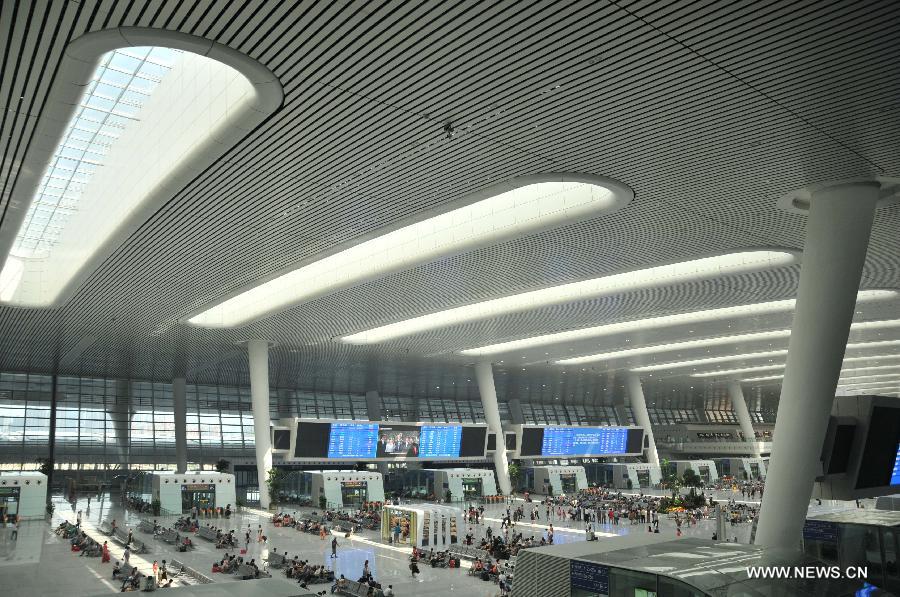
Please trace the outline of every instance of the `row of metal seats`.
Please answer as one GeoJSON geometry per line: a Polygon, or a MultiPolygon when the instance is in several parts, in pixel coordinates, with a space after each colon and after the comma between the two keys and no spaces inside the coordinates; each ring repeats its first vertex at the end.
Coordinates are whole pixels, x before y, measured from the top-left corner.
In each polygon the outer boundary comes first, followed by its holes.
{"type": "MultiPolygon", "coordinates": [[[[149,547],[142,541],[133,537],[133,534],[130,544],[131,550],[135,553],[143,554],[144,553],[149,553],[149,547]]],[[[117,527],[112,535],[112,538],[123,545],[128,545],[128,533],[124,531],[121,527],[117,527]]]]}
{"type": "MultiPolygon", "coordinates": [[[[369,594],[369,585],[365,583],[361,583],[354,581],[348,581],[345,587],[340,587],[336,590],[342,594],[354,597],[367,597],[369,594]]],[[[376,589],[374,593],[374,597],[383,597],[384,595],[382,589],[376,589]]]]}
{"type": "Polygon", "coordinates": [[[202,538],[213,542],[217,541],[217,537],[216,530],[209,526],[199,528],[197,535],[202,538]]]}
{"type": "Polygon", "coordinates": [[[460,544],[458,545],[449,547],[449,551],[452,555],[473,560],[481,558],[485,558],[488,554],[486,551],[474,546],[469,546],[460,544]]]}

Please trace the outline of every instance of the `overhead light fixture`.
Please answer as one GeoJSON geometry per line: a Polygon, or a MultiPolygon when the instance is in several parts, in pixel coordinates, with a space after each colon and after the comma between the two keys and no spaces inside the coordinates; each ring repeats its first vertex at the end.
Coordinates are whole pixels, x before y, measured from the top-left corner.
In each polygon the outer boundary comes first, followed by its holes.
{"type": "Polygon", "coordinates": [[[750,373],[762,371],[773,371],[782,370],[786,367],[782,364],[779,365],[772,365],[734,369],[718,371],[695,373],[691,374],[691,377],[698,378],[721,377],[732,376],[746,373],[750,373]]]}
{"type": "MultiPolygon", "coordinates": [[[[865,374],[861,375],[846,375],[842,374],[839,381],[866,380],[892,378],[900,378],[900,370],[896,373],[865,374]]],[[[865,383],[861,381],[852,382],[855,383],[865,383]]]]}
{"type": "MultiPolygon", "coordinates": [[[[484,356],[504,353],[547,345],[590,339],[622,333],[644,331],[651,329],[702,322],[730,320],[737,318],[764,315],[794,310],[795,299],[784,300],[690,312],[579,329],[504,342],[460,351],[461,355],[484,356]]],[[[899,294],[892,290],[865,290],[859,292],[857,302],[864,302],[895,299],[899,294]]],[[[558,360],[555,364],[572,365],[607,360],[611,353],[600,353],[558,360]]],[[[672,344],[668,346],[679,345],[674,350],[708,346],[710,342],[716,342],[716,337],[672,344]]],[[[899,320],[855,324],[866,328],[900,326],[899,320]]],[[[771,332],[760,332],[760,334],[771,334],[773,338],[790,336],[790,330],[778,330],[771,332]]],[[[637,352],[623,355],[646,354],[657,352],[647,347],[640,347],[637,352]]],[[[625,351],[615,351],[620,355],[625,351]]]]}
{"type": "MultiPolygon", "coordinates": [[[[691,374],[691,377],[705,378],[714,377],[725,377],[747,372],[770,370],[784,370],[786,365],[782,362],[781,364],[728,370],[703,372],[691,374]]],[[[858,368],[842,369],[841,378],[854,377],[854,374],[866,371],[888,371],[895,370],[900,372],[900,365],[890,365],[886,366],[881,366],[858,368]]]]}
{"type": "MultiPolygon", "coordinates": [[[[770,339],[786,338],[790,336],[790,329],[785,329],[728,336],[713,337],[668,344],[641,347],[634,349],[594,354],[557,360],[555,364],[566,365],[581,364],[630,356],[691,349],[770,339]]],[[[583,333],[587,337],[609,335],[624,331],[641,331],[675,324],[681,316],[709,316],[718,319],[722,312],[730,312],[732,317],[738,316],[740,307],[728,307],[728,308],[682,314],[677,316],[667,316],[573,331],[583,333]],[[626,326],[630,329],[621,330],[618,326],[626,326]]],[[[861,330],[900,327],[900,319],[854,323],[850,326],[852,330],[861,330]]],[[[890,299],[897,296],[896,291],[859,291],[858,302],[890,299]]],[[[748,307],[767,307],[763,309],[749,311],[754,315],[781,311],[787,302],[793,304],[793,300],[749,305],[748,307]]],[[[897,341],[879,341],[870,343],[848,343],[847,348],[896,345],[897,341]]],[[[484,347],[488,348],[511,345],[534,340],[548,338],[548,335],[533,338],[484,347]]],[[[562,336],[571,332],[565,332],[554,336],[562,336]]],[[[496,352],[509,352],[504,349],[496,352]]]]}
{"type": "Polygon", "coordinates": [[[276,77],[262,65],[223,45],[175,32],[128,28],[127,37],[89,33],[68,44],[60,70],[66,74],[51,86],[44,111],[56,117],[37,119],[34,138],[40,140],[26,153],[0,238],[0,301],[19,306],[34,307],[56,306],[66,301],[109,255],[139,229],[162,205],[281,105],[283,94],[276,77]]]}
{"type": "Polygon", "coordinates": [[[549,306],[652,288],[780,267],[798,262],[797,256],[789,251],[753,250],[725,254],[627,272],[545,288],[449,309],[378,327],[342,337],[343,341],[354,344],[369,344],[383,342],[422,332],[549,306]]]}
{"type": "Polygon", "coordinates": [[[737,380],[741,383],[747,382],[748,383],[756,382],[771,381],[783,379],[784,375],[775,375],[771,376],[767,376],[748,378],[744,378],[737,380]]]}
{"type": "Polygon", "coordinates": [[[551,174],[513,179],[464,198],[452,209],[443,208],[441,212],[398,227],[386,229],[374,237],[260,283],[188,318],[189,323],[205,327],[231,327],[240,326],[336,291],[439,259],[610,213],[626,205],[632,197],[632,191],[614,181],[586,175],[551,174]]]}
{"type": "MultiPolygon", "coordinates": [[[[688,367],[733,361],[748,360],[780,356],[785,356],[789,353],[787,349],[752,353],[733,354],[707,358],[657,364],[628,369],[636,373],[677,369],[688,367]]],[[[859,357],[849,357],[844,359],[844,363],[890,360],[900,360],[900,354],[888,354],[859,357]]],[[[867,348],[884,344],[883,342],[874,342],[872,343],[858,343],[848,344],[846,348],[867,348]]]]}
{"type": "Polygon", "coordinates": [[[785,349],[780,350],[730,355],[698,359],[645,366],[628,369],[633,372],[645,372],[662,370],[666,370],[719,363],[740,360],[746,360],[787,355],[788,351],[785,349]]]}

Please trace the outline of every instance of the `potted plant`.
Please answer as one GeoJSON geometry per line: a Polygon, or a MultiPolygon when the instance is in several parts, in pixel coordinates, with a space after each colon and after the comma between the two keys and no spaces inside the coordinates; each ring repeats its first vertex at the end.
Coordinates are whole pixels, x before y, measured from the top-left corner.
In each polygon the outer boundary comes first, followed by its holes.
{"type": "Polygon", "coordinates": [[[445,493],[445,502],[449,504],[452,500],[452,493],[450,489],[447,489],[445,493]]]}
{"type": "Polygon", "coordinates": [[[215,470],[220,473],[228,473],[231,465],[229,461],[223,458],[218,460],[215,465],[215,470]]]}
{"type": "Polygon", "coordinates": [[[270,499],[270,509],[274,509],[278,501],[282,491],[286,474],[283,469],[273,468],[268,471],[266,483],[270,499]]]}
{"type": "Polygon", "coordinates": [[[151,503],[151,508],[154,516],[158,516],[160,515],[161,507],[161,501],[157,498],[158,499],[153,499],[151,503]]]}
{"type": "Polygon", "coordinates": [[[319,508],[323,510],[325,510],[327,505],[327,500],[325,496],[320,494],[319,499],[319,508]]]}

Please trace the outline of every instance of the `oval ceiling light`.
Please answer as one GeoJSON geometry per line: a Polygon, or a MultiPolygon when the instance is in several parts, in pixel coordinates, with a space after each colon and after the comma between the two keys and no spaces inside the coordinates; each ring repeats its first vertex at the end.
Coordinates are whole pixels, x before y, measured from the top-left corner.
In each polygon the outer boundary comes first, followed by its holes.
{"type": "MultiPolygon", "coordinates": [[[[787,348],[778,350],[737,354],[731,354],[713,357],[656,364],[631,368],[629,370],[637,373],[669,370],[724,362],[786,356],[788,352],[787,348]]],[[[871,356],[849,357],[844,359],[844,363],[889,360],[900,360],[900,354],[879,354],[871,356]]],[[[867,348],[883,346],[885,342],[878,341],[870,343],[861,343],[847,344],[847,349],[856,348],[867,348]]],[[[729,337],[737,342],[742,340],[740,336],[729,337]]],[[[785,337],[789,337],[789,331],[781,332],[785,337]]],[[[648,348],[666,348],[665,344],[660,347],[645,347],[648,348]]],[[[729,338],[712,338],[717,341],[729,338]]],[[[900,341],[896,341],[892,344],[900,344],[900,341]]],[[[709,342],[701,346],[710,346],[709,342]]],[[[755,334],[748,334],[745,336],[752,336],[755,334]]],[[[617,353],[608,353],[612,356],[617,353]]]]}
{"type": "Polygon", "coordinates": [[[62,305],[100,265],[168,201],[279,108],[284,97],[279,80],[267,68],[235,50],[203,38],[177,32],[144,28],[118,28],[89,33],[68,44],[12,193],[9,210],[0,231],[0,259],[6,258],[0,276],[0,300],[17,306],[44,307],[62,305]]]}
{"type": "MultiPolygon", "coordinates": [[[[702,322],[727,321],[737,318],[758,316],[791,311],[796,303],[794,299],[782,300],[705,310],[609,324],[537,336],[494,344],[470,349],[460,350],[460,354],[476,356],[488,356],[541,346],[557,344],[606,336],[702,322]]],[[[861,302],[894,299],[899,295],[895,290],[866,290],[859,292],[857,300],[861,302]]],[[[557,364],[567,365],[580,364],[604,360],[608,352],[597,355],[588,355],[558,360],[557,364]]],[[[784,333],[782,330],[772,334],[784,333]]]]}
{"type": "Polygon", "coordinates": [[[602,177],[578,174],[542,174],[511,179],[421,215],[413,220],[407,220],[364,237],[362,241],[237,293],[223,301],[187,318],[188,323],[204,327],[231,327],[240,326],[336,291],[443,258],[611,213],[627,205],[633,197],[632,191],[620,183],[602,177]]]}
{"type": "MultiPolygon", "coordinates": [[[[727,370],[693,373],[689,376],[696,378],[729,377],[744,373],[751,373],[759,371],[776,371],[783,370],[787,367],[785,363],[768,365],[727,370]]],[[[881,374],[871,375],[865,374],[860,376],[859,373],[866,371],[877,371],[882,372],[893,371],[897,372],[888,374],[886,376],[900,375],[900,365],[890,365],[886,366],[865,367],[857,368],[844,368],[841,372],[841,379],[852,379],[862,377],[864,378],[885,376],[881,374]]]]}
{"type": "Polygon", "coordinates": [[[445,310],[370,329],[343,337],[343,341],[353,344],[373,344],[431,330],[559,304],[592,299],[645,289],[714,278],[730,275],[775,268],[799,262],[796,253],[785,250],[751,250],[730,253],[621,273],[517,294],[445,310]]]}

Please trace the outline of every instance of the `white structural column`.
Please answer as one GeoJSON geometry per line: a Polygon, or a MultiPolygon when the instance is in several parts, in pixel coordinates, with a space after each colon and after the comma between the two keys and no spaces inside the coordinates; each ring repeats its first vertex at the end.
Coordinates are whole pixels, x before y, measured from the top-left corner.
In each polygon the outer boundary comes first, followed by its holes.
{"type": "Polygon", "coordinates": [[[648,463],[658,465],[659,460],[654,437],[640,379],[638,375],[631,373],[627,377],[627,386],[630,403],[635,420],[638,426],[643,427],[647,441],[647,446],[646,454],[648,463]]]}
{"type": "Polygon", "coordinates": [[[270,499],[266,482],[269,472],[272,468],[272,454],[270,432],[270,405],[268,359],[268,342],[259,340],[251,340],[248,344],[252,410],[254,421],[255,451],[259,485],[260,505],[261,509],[269,509],[270,499]]]}
{"type": "Polygon", "coordinates": [[[733,381],[728,384],[728,392],[732,407],[737,417],[740,427],[745,439],[749,444],[752,456],[756,457],[760,457],[759,443],[756,438],[751,419],[744,395],[740,383],[736,381],[733,381]]]}
{"type": "Polygon", "coordinates": [[[176,456],[176,472],[182,474],[186,472],[187,468],[186,414],[186,381],[184,377],[173,378],[172,386],[174,409],[175,446],[176,456]]]}
{"type": "Polygon", "coordinates": [[[845,351],[880,187],[874,183],[835,185],[816,192],[810,202],[798,294],[789,343],[786,366],[776,421],[775,436],[756,537],[756,544],[791,549],[798,549],[815,478],[821,471],[820,456],[845,351]]]}
{"type": "Polygon", "coordinates": [[[501,423],[491,362],[483,361],[475,364],[476,377],[487,424],[490,432],[496,434],[496,448],[493,455],[497,479],[499,483],[500,491],[505,495],[509,495],[512,490],[509,474],[505,445],[505,440],[501,423]]]}

